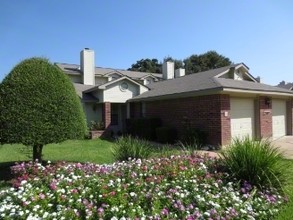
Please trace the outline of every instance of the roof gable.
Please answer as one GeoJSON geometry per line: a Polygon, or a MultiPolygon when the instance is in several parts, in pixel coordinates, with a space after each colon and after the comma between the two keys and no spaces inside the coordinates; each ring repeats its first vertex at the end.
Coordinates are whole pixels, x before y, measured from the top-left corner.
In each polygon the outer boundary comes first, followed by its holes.
{"type": "Polygon", "coordinates": [[[242,63],[238,64],[232,65],[230,69],[221,73],[216,76],[218,78],[224,78],[238,80],[243,80],[255,82],[259,82],[249,73],[249,69],[245,64],[242,63]]]}
{"type": "Polygon", "coordinates": [[[122,76],[124,77],[121,77],[117,79],[113,80],[101,85],[95,86],[84,91],[86,93],[101,89],[103,90],[108,88],[107,87],[118,82],[123,81],[121,80],[126,80],[131,82],[136,85],[144,87],[148,89],[149,89],[149,88],[137,82],[126,76],[122,76]]]}
{"type": "Polygon", "coordinates": [[[111,71],[103,75],[103,76],[107,76],[116,75],[114,74],[121,76],[122,76],[124,75],[120,72],[116,70],[112,70],[114,71],[111,71]]]}

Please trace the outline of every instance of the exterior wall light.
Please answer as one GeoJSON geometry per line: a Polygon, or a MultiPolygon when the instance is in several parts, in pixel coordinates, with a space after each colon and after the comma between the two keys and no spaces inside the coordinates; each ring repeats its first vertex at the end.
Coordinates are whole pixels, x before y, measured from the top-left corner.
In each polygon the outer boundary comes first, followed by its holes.
{"type": "Polygon", "coordinates": [[[265,99],[265,103],[267,107],[270,107],[271,103],[271,101],[270,97],[266,97],[265,99]]]}

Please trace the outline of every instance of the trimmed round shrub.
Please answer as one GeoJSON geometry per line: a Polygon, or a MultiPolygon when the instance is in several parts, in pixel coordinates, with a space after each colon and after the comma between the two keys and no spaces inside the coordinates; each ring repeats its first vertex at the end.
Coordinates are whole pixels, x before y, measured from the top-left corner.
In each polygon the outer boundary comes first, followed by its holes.
{"type": "Polygon", "coordinates": [[[27,146],[33,146],[33,159],[41,159],[42,147],[47,144],[61,142],[68,139],[79,139],[84,138],[87,130],[85,116],[80,102],[75,92],[75,90],[69,78],[56,66],[50,63],[47,59],[36,57],[24,60],[14,67],[0,85],[0,142],[12,144],[15,143],[21,143],[27,146]]]}

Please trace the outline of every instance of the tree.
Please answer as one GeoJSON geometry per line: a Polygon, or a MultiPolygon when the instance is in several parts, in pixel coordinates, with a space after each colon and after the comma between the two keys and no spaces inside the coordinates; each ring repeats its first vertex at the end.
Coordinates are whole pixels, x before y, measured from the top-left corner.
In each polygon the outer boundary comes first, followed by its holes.
{"type": "Polygon", "coordinates": [[[16,65],[3,81],[0,85],[0,144],[8,143],[10,144],[19,143],[33,147],[33,160],[38,159],[40,162],[42,158],[42,150],[44,145],[51,143],[57,143],[69,139],[75,139],[84,138],[86,131],[86,125],[85,116],[78,98],[71,82],[67,76],[57,67],[50,63],[47,59],[41,58],[31,58],[23,61],[16,65]]]}
{"type": "Polygon", "coordinates": [[[184,65],[187,74],[195,73],[205,71],[212,69],[214,69],[226,66],[233,64],[232,63],[229,58],[225,57],[224,56],[219,54],[215,51],[208,51],[208,52],[198,55],[192,55],[184,60],[184,65]]]}
{"type": "MultiPolygon", "coordinates": [[[[215,51],[208,51],[208,52],[198,55],[194,54],[188,57],[182,61],[182,60],[175,59],[170,56],[165,57],[163,61],[164,62],[169,61],[173,61],[175,65],[175,69],[181,68],[185,68],[187,74],[195,73],[199,72],[231,65],[232,63],[229,58],[219,54],[215,51]]],[[[162,63],[159,63],[157,59],[141,59],[131,66],[128,70],[143,72],[158,73],[162,73],[162,63]]]]}
{"type": "Polygon", "coordinates": [[[142,59],[133,64],[132,64],[131,68],[130,68],[127,70],[143,72],[157,73],[161,73],[161,64],[157,62],[159,61],[156,59],[142,59]]]}

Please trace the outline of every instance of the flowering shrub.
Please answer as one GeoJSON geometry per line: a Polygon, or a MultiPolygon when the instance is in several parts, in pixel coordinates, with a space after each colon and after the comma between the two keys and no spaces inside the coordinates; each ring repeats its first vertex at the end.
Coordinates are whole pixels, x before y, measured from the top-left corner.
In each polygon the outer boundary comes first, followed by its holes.
{"type": "Polygon", "coordinates": [[[165,158],[155,158],[144,160],[134,160],[106,165],[71,163],[60,163],[43,166],[39,164],[27,163],[18,164],[11,169],[16,176],[13,182],[13,188],[0,191],[0,219],[132,219],[217,219],[221,220],[232,219],[269,219],[277,213],[285,199],[274,190],[260,191],[246,182],[241,187],[238,183],[226,182],[227,174],[216,171],[216,159],[191,154],[172,156],[165,158]]]}

